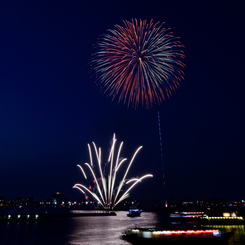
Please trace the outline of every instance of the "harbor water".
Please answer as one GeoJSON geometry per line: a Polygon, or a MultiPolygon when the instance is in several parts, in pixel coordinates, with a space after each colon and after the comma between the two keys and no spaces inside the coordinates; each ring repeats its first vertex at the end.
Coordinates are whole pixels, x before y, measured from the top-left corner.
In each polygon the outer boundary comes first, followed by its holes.
{"type": "MultiPolygon", "coordinates": [[[[69,217],[57,217],[53,218],[49,221],[29,222],[23,221],[17,222],[10,222],[4,221],[0,222],[0,245],[13,245],[17,244],[26,245],[59,245],[115,245],[113,244],[125,245],[130,243],[122,239],[121,240],[121,235],[126,229],[138,227],[143,228],[152,228],[166,226],[169,222],[169,218],[166,213],[156,212],[143,212],[140,217],[133,218],[131,217],[126,217],[128,212],[122,211],[117,211],[117,216],[91,216],[69,217]]],[[[229,230],[234,229],[234,233],[231,238],[227,241],[227,245],[240,245],[245,244],[244,235],[244,225],[237,226],[216,226],[214,227],[229,230]]],[[[190,226],[195,224],[189,224],[190,226]]]]}

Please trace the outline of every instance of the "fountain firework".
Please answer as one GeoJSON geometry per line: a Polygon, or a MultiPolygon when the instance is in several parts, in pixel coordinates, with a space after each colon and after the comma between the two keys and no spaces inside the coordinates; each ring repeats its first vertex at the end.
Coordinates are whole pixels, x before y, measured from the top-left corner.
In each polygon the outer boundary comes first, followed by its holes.
{"type": "MultiPolygon", "coordinates": [[[[127,158],[121,158],[120,155],[123,144],[121,141],[117,154],[115,149],[117,140],[114,133],[107,163],[103,167],[102,171],[101,151],[101,147],[97,148],[96,143],[92,142],[94,149],[98,165],[98,170],[99,174],[96,174],[95,169],[96,171],[93,161],[92,153],[90,144],[88,144],[89,153],[90,159],[90,163],[85,163],[86,168],[88,168],[93,178],[93,183],[95,183],[95,191],[91,190],[91,186],[87,187],[86,185],[76,183],[73,187],[78,189],[84,194],[88,194],[92,196],[103,208],[108,209],[112,209],[118,204],[125,199],[129,197],[129,192],[135,185],[139,183],[144,179],[148,177],[154,177],[150,174],[147,174],[139,178],[126,179],[127,175],[132,164],[137,154],[142,147],[142,146],[138,147],[130,161],[122,178],[118,185],[116,185],[117,181],[116,181],[119,169],[123,168],[121,167],[123,163],[127,161],[127,158]],[[109,165],[108,172],[108,178],[106,179],[105,175],[106,169],[106,165],[109,165]],[[122,186],[130,184],[126,191],[122,191],[122,186]]],[[[88,178],[82,166],[78,164],[77,166],[79,167],[86,181],[88,181],[88,178]]]]}

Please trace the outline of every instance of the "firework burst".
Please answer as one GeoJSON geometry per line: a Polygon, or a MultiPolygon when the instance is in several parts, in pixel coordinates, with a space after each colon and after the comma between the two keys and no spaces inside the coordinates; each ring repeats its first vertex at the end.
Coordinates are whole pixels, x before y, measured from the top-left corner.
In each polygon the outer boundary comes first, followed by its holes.
{"type": "MultiPolygon", "coordinates": [[[[76,183],[73,187],[78,189],[84,194],[88,194],[94,198],[103,208],[108,209],[112,209],[118,204],[129,196],[129,192],[133,187],[139,183],[144,179],[148,177],[154,177],[150,174],[147,174],[139,178],[126,179],[130,168],[137,154],[142,147],[141,145],[135,152],[129,163],[126,168],[123,177],[119,183],[117,182],[118,172],[122,167],[128,159],[120,157],[121,150],[124,142],[121,142],[117,153],[117,155],[115,151],[116,143],[117,139],[116,139],[114,134],[110,151],[107,163],[108,166],[103,166],[102,167],[101,152],[101,147],[97,148],[96,143],[92,142],[98,165],[98,169],[96,170],[93,160],[91,147],[88,143],[89,154],[90,158],[90,163],[85,163],[85,167],[89,170],[89,172],[92,177],[92,181],[95,185],[94,191],[92,191],[90,183],[86,185],[76,183]],[[123,186],[127,186],[126,190],[122,191],[123,186]],[[105,178],[106,174],[109,175],[107,179],[105,178]],[[108,168],[106,173],[106,167],[108,168]]],[[[77,165],[80,169],[83,175],[86,182],[89,182],[89,178],[87,177],[86,173],[81,165],[77,165]]]]}
{"type": "Polygon", "coordinates": [[[184,76],[182,69],[186,66],[182,61],[185,56],[181,49],[184,47],[180,42],[179,38],[174,36],[171,30],[163,27],[164,23],[160,24],[159,23],[153,24],[152,19],[148,24],[146,20],[132,20],[132,22],[124,21],[124,27],[115,24],[115,30],[108,30],[109,33],[104,35],[99,39],[95,46],[97,50],[92,56],[91,69],[92,67],[92,76],[96,76],[96,81],[100,86],[102,91],[113,99],[118,98],[119,102],[121,101],[129,106],[131,105],[136,109],[140,104],[147,108],[152,107],[156,104],[160,104],[166,97],[169,98],[174,90],[178,88],[180,82],[184,76]]]}

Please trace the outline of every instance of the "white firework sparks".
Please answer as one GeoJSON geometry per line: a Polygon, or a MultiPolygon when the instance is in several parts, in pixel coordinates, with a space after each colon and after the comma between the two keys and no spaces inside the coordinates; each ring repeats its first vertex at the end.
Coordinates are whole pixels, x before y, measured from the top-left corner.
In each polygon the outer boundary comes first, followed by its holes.
{"type": "MultiPolygon", "coordinates": [[[[118,151],[116,155],[115,148],[117,139],[116,139],[114,134],[113,136],[111,149],[110,149],[108,161],[109,164],[108,179],[105,178],[105,174],[102,170],[101,151],[101,147],[97,148],[96,143],[92,142],[97,160],[98,166],[99,177],[96,176],[95,167],[93,160],[91,148],[89,144],[88,145],[90,159],[90,163],[85,163],[86,168],[87,168],[93,177],[93,181],[95,184],[95,192],[91,191],[90,188],[85,185],[77,183],[72,187],[79,189],[82,193],[91,195],[95,199],[101,204],[103,208],[108,209],[112,209],[118,204],[129,196],[129,192],[136,184],[140,183],[144,179],[148,177],[153,177],[153,174],[147,174],[139,178],[126,179],[127,175],[132,164],[137,154],[142,147],[141,146],[136,150],[127,167],[123,177],[117,186],[117,175],[119,170],[123,164],[128,159],[124,158],[121,158],[120,155],[123,144],[121,141],[118,151]],[[130,184],[126,191],[122,191],[122,186],[130,184]]],[[[81,170],[85,180],[89,180],[82,166],[81,165],[77,165],[81,170]]]]}

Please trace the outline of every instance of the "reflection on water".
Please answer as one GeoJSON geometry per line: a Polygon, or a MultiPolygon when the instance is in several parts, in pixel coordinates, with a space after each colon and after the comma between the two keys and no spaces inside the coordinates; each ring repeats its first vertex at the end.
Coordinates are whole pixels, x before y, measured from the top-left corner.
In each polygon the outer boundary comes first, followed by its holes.
{"type": "MultiPolygon", "coordinates": [[[[48,222],[0,222],[0,245],[12,245],[16,244],[29,245],[39,245],[43,244],[48,245],[53,245],[57,244],[62,245],[102,245],[117,244],[121,245],[130,244],[126,241],[120,239],[120,236],[123,231],[128,228],[141,227],[143,228],[163,226],[169,222],[168,218],[165,214],[161,213],[143,212],[141,217],[133,218],[127,217],[127,212],[122,211],[117,212],[117,216],[78,217],[66,218],[56,218],[48,222]]],[[[245,244],[245,233],[243,224],[238,226],[213,226],[211,227],[222,229],[228,231],[235,229],[234,234],[227,244],[230,245],[240,245],[245,244]]]]}
{"type": "Polygon", "coordinates": [[[127,217],[128,212],[124,212],[120,211],[122,212],[117,212],[117,216],[97,217],[86,217],[86,223],[84,223],[84,217],[77,217],[74,219],[75,227],[73,231],[70,236],[69,244],[73,245],[88,244],[100,245],[103,244],[129,244],[128,242],[120,239],[120,236],[123,231],[128,228],[141,227],[149,227],[147,226],[155,227],[157,224],[157,218],[155,213],[146,213],[142,214],[142,217],[132,218],[127,217]]]}
{"type": "Polygon", "coordinates": [[[210,226],[205,226],[208,227],[217,228],[222,230],[226,232],[230,232],[232,231],[234,232],[231,238],[229,239],[228,244],[229,245],[236,245],[245,244],[245,230],[244,225],[208,225],[210,226]]]}

